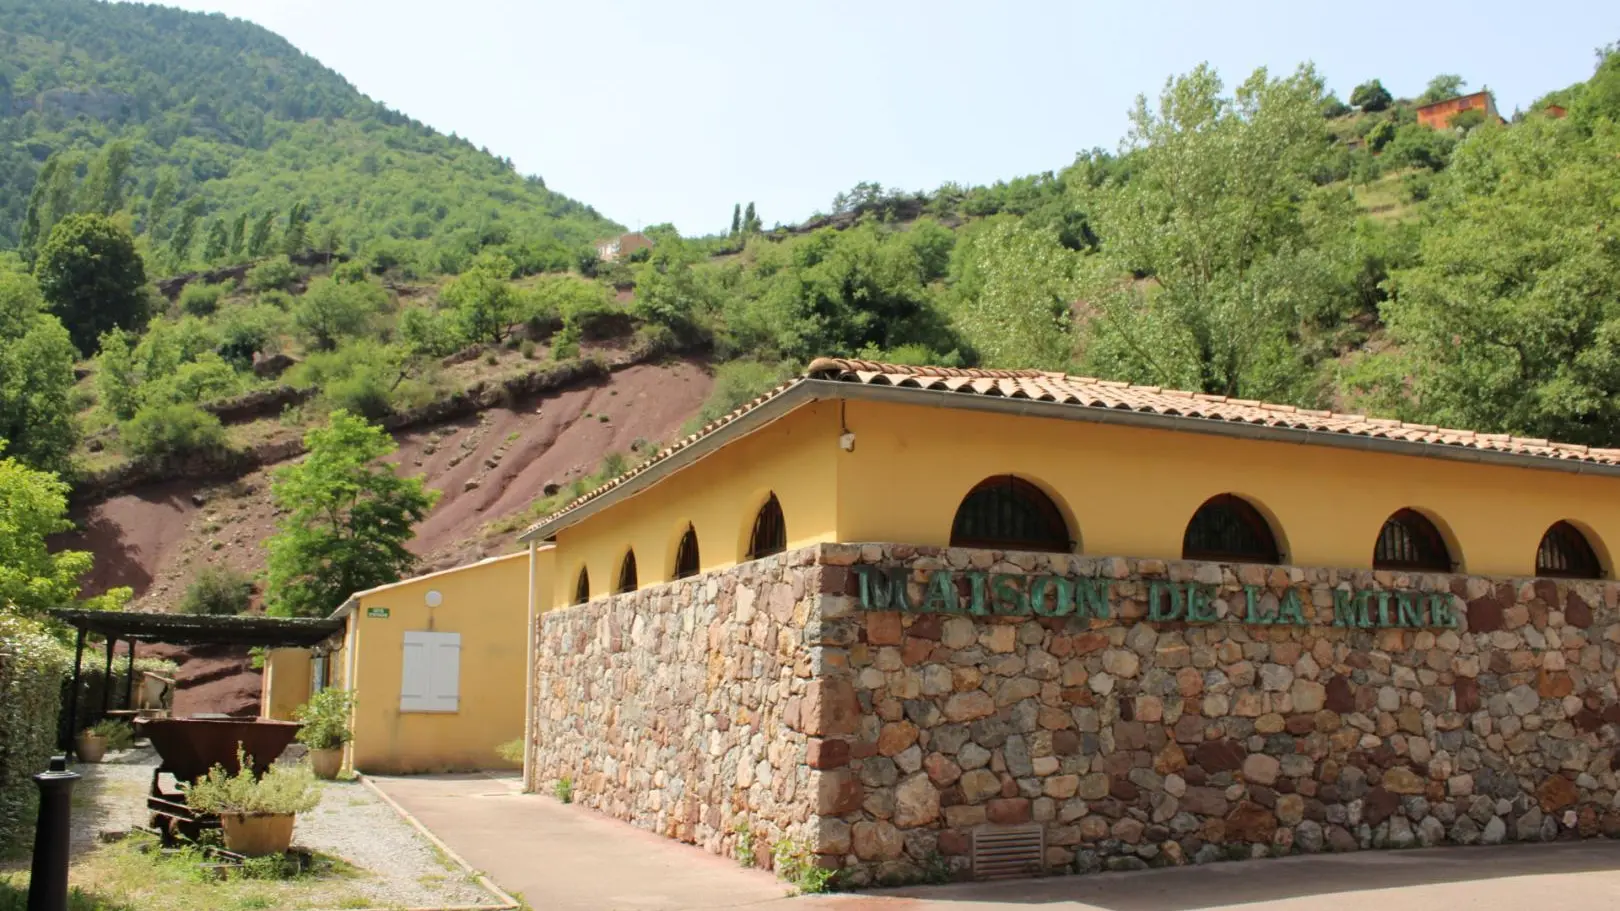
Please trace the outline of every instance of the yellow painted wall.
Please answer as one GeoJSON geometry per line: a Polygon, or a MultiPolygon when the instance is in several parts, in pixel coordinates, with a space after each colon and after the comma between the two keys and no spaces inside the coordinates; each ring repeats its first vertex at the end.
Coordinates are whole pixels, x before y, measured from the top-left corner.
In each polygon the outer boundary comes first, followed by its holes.
{"type": "Polygon", "coordinates": [[[303,648],[277,648],[266,652],[263,668],[261,698],[261,718],[278,720],[293,720],[293,710],[308,701],[311,688],[311,650],[303,648]]]}
{"type": "MultiPolygon", "coordinates": [[[[361,595],[349,621],[348,641],[353,649],[352,687],[356,700],[349,764],[362,772],[401,773],[512,767],[495,756],[496,746],[523,736],[530,555],[526,551],[407,581],[372,594],[361,595]],[[450,714],[400,711],[404,631],[460,632],[461,639],[458,711],[450,714]],[[427,591],[438,590],[444,598],[439,608],[425,607],[427,591]],[[388,618],[366,616],[371,608],[388,608],[388,618]]],[[[335,654],[335,673],[346,673],[348,655],[335,654]]]]}
{"type": "Polygon", "coordinates": [[[854,453],[830,452],[838,461],[838,540],[947,545],[956,508],[969,489],[987,476],[1014,473],[1045,488],[1068,514],[1082,553],[1178,559],[1187,520],[1206,499],[1222,492],[1243,495],[1271,519],[1285,563],[1370,568],[1377,533],[1391,513],[1408,506],[1434,519],[1465,572],[1490,575],[1532,576],[1538,543],[1551,523],[1566,518],[1583,527],[1606,568],[1613,569],[1603,541],[1620,543],[1620,479],[1306,445],[1244,440],[1211,435],[849,400],[845,421],[858,438],[854,453]]]}
{"type": "Polygon", "coordinates": [[[587,568],[593,599],[614,592],[625,553],[634,547],[640,588],[671,580],[677,545],[689,522],[696,529],[703,572],[744,562],[755,516],[773,491],[784,512],[789,549],[834,539],[836,523],[839,418],[837,401],[806,405],[765,428],[710,455],[648,490],[558,533],[553,605],[572,605],[581,566],[587,568]]]}

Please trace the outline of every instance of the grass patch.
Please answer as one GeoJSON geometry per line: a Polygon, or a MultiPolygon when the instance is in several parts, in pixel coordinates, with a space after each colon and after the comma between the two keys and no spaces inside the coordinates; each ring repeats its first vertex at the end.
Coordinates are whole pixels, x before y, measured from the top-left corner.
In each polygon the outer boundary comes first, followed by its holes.
{"type": "MultiPolygon", "coordinates": [[[[366,907],[374,903],[355,889],[351,881],[361,872],[338,858],[317,854],[312,869],[299,873],[281,857],[255,859],[242,868],[221,874],[203,866],[207,859],[198,848],[160,853],[156,838],[138,832],[121,841],[103,846],[78,857],[69,874],[75,894],[69,911],[250,911],[254,909],[310,909],[344,907],[366,907]]],[[[0,911],[21,911],[26,907],[27,873],[0,874],[0,911]]]]}

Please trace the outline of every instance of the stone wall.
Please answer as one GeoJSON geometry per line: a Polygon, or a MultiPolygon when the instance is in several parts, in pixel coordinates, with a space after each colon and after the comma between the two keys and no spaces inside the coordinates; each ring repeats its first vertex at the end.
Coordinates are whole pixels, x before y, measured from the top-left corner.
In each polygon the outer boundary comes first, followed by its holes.
{"type": "Polygon", "coordinates": [[[562,777],[571,779],[574,801],[636,825],[719,853],[735,854],[742,829],[762,860],[769,857],[769,845],[784,837],[808,841],[815,791],[800,714],[813,671],[801,637],[814,604],[815,551],[802,549],[730,569],[546,613],[537,629],[535,757],[532,773],[537,789],[548,794],[562,777]]]}
{"type": "Polygon", "coordinates": [[[1616,583],[1529,580],[1018,554],[881,545],[825,545],[817,553],[826,596],[811,598],[806,643],[817,668],[817,711],[803,713],[790,749],[816,768],[816,844],[824,864],[843,867],[851,884],[913,879],[945,866],[965,876],[973,831],[985,825],[1041,823],[1050,870],[1121,869],[1289,853],[1620,833],[1613,727],[1620,717],[1616,678],[1616,583]],[[859,565],[899,566],[911,571],[910,603],[924,605],[926,573],[943,568],[1029,576],[1049,574],[1108,579],[1109,619],[867,611],[857,599],[859,565]],[[1350,588],[1448,593],[1460,628],[1364,629],[1331,626],[1335,591],[1350,588]],[[1145,620],[1150,580],[1196,581],[1216,587],[1211,624],[1145,620]],[[1246,626],[1244,585],[1256,586],[1268,613],[1297,595],[1307,625],[1246,626]]]}

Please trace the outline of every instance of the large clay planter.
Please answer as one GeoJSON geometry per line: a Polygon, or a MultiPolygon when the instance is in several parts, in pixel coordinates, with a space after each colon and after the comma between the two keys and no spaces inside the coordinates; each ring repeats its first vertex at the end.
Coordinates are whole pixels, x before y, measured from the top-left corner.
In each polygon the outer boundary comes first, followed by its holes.
{"type": "Polygon", "coordinates": [[[312,769],[315,776],[320,779],[327,780],[332,780],[336,778],[342,767],[343,747],[327,749],[310,750],[309,755],[312,769]]]}
{"type": "Polygon", "coordinates": [[[75,752],[79,762],[84,763],[100,763],[107,751],[107,738],[86,732],[80,734],[77,740],[75,752]]]}
{"type": "Polygon", "coordinates": [[[221,819],[226,850],[248,857],[258,857],[284,853],[290,848],[295,819],[294,814],[260,815],[222,814],[221,819]]]}

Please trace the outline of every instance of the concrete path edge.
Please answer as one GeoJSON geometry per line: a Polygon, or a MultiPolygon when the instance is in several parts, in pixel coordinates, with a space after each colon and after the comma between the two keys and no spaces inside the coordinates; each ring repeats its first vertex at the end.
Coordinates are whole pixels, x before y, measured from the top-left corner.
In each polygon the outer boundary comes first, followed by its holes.
{"type": "MultiPolygon", "coordinates": [[[[473,867],[454,850],[431,832],[415,817],[362,773],[357,773],[356,777],[359,782],[391,808],[408,824],[431,844],[449,858],[497,901],[496,905],[467,905],[404,909],[404,911],[517,911],[523,907],[522,903],[507,893],[481,872],[473,867]]],[[[361,911],[389,911],[389,909],[361,909],[361,911]]]]}

